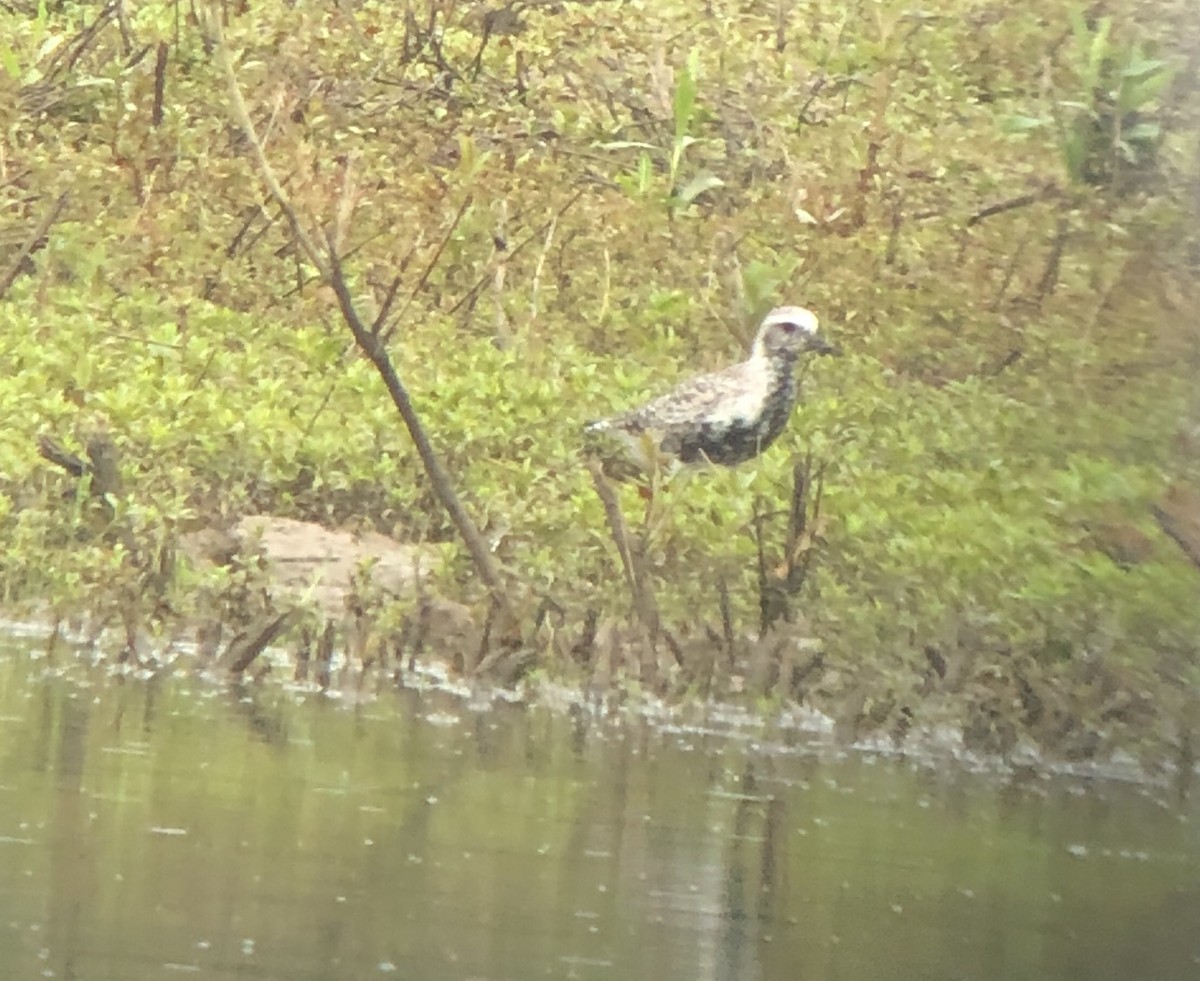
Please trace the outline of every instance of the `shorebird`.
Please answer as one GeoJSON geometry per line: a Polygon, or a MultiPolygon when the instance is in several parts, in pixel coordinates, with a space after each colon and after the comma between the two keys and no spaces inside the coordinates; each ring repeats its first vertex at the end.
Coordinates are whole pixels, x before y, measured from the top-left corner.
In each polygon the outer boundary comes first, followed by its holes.
{"type": "Polygon", "coordinates": [[[722,370],[690,378],[667,393],[634,410],[586,424],[586,434],[611,434],[624,446],[624,461],[605,460],[605,472],[621,480],[640,472],[651,475],[689,465],[706,463],[733,466],[754,458],[774,442],[786,426],[797,397],[795,366],[804,354],[835,354],[838,350],[819,333],[817,316],[803,307],[787,306],[773,309],[761,323],[746,359],[722,370]]]}

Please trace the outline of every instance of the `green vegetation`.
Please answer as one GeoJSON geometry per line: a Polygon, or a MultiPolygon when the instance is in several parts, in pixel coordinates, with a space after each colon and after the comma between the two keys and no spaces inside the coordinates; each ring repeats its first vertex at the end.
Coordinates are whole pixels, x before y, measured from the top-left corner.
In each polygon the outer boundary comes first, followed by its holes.
{"type": "Polygon", "coordinates": [[[1170,61],[1152,56],[1149,49],[1131,41],[1122,46],[1113,42],[1113,18],[1104,16],[1091,25],[1077,8],[1069,11],[1074,46],[1064,98],[1053,105],[1054,117],[1015,116],[1008,121],[1011,132],[1043,129],[1052,124],[1059,134],[1062,156],[1068,178],[1074,182],[1118,187],[1134,186],[1156,167],[1158,148],[1165,132],[1153,113],[1173,74],[1170,61]]]}
{"type": "MultiPolygon", "coordinates": [[[[388,352],[456,486],[514,587],[518,668],[668,691],[802,698],[835,715],[850,734],[953,722],[979,747],[1004,750],[1023,737],[1081,756],[1115,743],[1184,748],[1197,688],[1200,572],[1153,518],[1166,492],[1196,481],[1198,118],[1178,67],[1195,62],[1200,30],[1188,1],[1109,4],[1104,21],[1087,21],[1068,3],[867,2],[842,8],[629,2],[506,5],[262,4],[229,13],[224,30],[251,121],[307,236],[335,245],[362,319],[380,321],[388,352]],[[815,365],[789,433],[755,465],[695,476],[660,493],[646,529],[634,488],[620,489],[661,622],[661,637],[633,606],[601,501],[579,456],[580,425],[736,355],[757,312],[784,300],[812,307],[847,355],[815,365]]],[[[409,542],[457,540],[375,371],[354,346],[332,293],[267,188],[230,106],[214,34],[175,7],[16,3],[0,11],[0,275],[0,415],[0,593],[7,608],[65,616],[84,609],[142,631],[262,612],[254,563],[211,569],[182,557],[178,535],[259,512],[379,529],[409,542]],[[39,435],[79,452],[100,432],[121,449],[121,489],[98,500],[39,455],[39,435]]],[[[465,551],[433,588],[485,612],[488,601],[465,551]]],[[[407,606],[379,616],[380,646],[407,606]]]]}

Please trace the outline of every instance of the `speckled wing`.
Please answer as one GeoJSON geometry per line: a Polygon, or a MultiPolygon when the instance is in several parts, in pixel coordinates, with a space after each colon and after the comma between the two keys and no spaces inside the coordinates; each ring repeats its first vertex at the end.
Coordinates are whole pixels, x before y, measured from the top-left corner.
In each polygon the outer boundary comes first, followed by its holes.
{"type": "Polygon", "coordinates": [[[728,402],[747,386],[747,369],[745,363],[732,366],[721,371],[694,377],[685,381],[669,392],[632,411],[605,421],[605,428],[623,428],[634,432],[648,430],[663,431],[692,426],[709,417],[720,413],[721,406],[728,402]]]}

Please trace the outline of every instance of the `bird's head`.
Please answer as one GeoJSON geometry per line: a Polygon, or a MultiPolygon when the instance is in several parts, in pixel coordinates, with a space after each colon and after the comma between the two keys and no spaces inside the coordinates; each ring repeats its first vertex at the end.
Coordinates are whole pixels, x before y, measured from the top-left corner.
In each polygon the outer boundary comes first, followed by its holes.
{"type": "Polygon", "coordinates": [[[795,358],[804,353],[839,354],[840,350],[820,335],[817,317],[810,311],[802,307],[786,306],[774,309],[764,319],[753,342],[750,354],[761,356],[795,358]]]}

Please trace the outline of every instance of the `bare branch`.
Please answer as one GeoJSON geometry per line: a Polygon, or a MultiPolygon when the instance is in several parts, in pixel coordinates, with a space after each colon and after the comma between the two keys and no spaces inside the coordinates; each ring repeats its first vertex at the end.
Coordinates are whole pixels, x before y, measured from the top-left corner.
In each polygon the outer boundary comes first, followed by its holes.
{"type": "Polygon", "coordinates": [[[41,248],[50,229],[60,216],[68,200],[68,194],[62,193],[46,213],[30,235],[21,246],[9,267],[0,278],[0,297],[4,296],[18,276],[31,254],[41,248]]]}
{"type": "Polygon", "coordinates": [[[499,569],[486,542],[454,490],[453,483],[431,443],[413,405],[407,390],[400,380],[384,347],[357,313],[340,262],[330,243],[329,282],[335,293],[344,319],[359,347],[375,366],[407,428],[435,492],[454,524],[471,555],[476,570],[493,595],[506,606],[504,582],[499,569]]]}
{"type": "MultiPolygon", "coordinates": [[[[560,218],[580,199],[587,189],[586,186],[578,189],[552,216],[531,232],[514,247],[505,254],[505,261],[510,261],[532,242],[543,237],[551,226],[557,223],[560,218]]],[[[466,305],[475,301],[480,293],[493,278],[493,272],[489,270],[450,308],[450,314],[455,314],[466,305]]]]}
{"type": "MultiPolygon", "coordinates": [[[[276,178],[254,129],[238,84],[218,12],[209,7],[210,26],[216,38],[220,63],[226,78],[232,112],[251,148],[261,177],[288,220],[300,249],[334,291],[343,318],[357,345],[374,365],[409,432],[434,491],[454,524],[472,559],[475,569],[497,603],[510,617],[513,613],[500,569],[481,534],[456,493],[451,479],[427,435],[407,390],[398,376],[381,340],[358,315],[331,232],[326,231],[325,251],[319,251],[301,223],[295,210],[276,178]]],[[[346,194],[353,184],[347,173],[343,185],[346,194]]]]}
{"type": "Polygon", "coordinates": [[[297,214],[278,181],[263,148],[247,109],[237,79],[219,11],[210,6],[208,13],[209,26],[216,40],[217,53],[222,71],[226,79],[231,111],[237,124],[249,144],[262,180],[288,220],[295,237],[306,257],[319,271],[327,281],[330,277],[329,264],[317,248],[301,224],[297,214]]]}
{"type": "MultiPolygon", "coordinates": [[[[418,280],[414,286],[396,318],[397,323],[402,321],[409,307],[421,290],[425,287],[432,272],[438,263],[446,247],[458,226],[473,202],[473,196],[468,194],[458,209],[444,235],[418,280]]],[[[385,341],[390,338],[392,331],[391,328],[384,336],[385,341]]]]}
{"type": "Polygon", "coordinates": [[[154,128],[158,128],[163,121],[164,109],[166,72],[168,60],[169,48],[165,41],[160,41],[157,47],[156,57],[154,98],[151,119],[151,123],[154,128]]]}
{"type": "Polygon", "coordinates": [[[973,214],[966,222],[966,227],[972,227],[990,217],[1009,211],[1028,206],[1053,197],[1059,192],[1057,186],[1052,183],[1045,187],[1033,192],[1017,196],[985,207],[973,214]]]}
{"type": "Polygon", "coordinates": [[[234,638],[222,658],[231,674],[238,675],[242,674],[260,653],[289,628],[296,618],[294,612],[289,611],[280,614],[268,615],[250,626],[246,631],[234,638]]]}
{"type": "Polygon", "coordinates": [[[625,572],[627,584],[632,595],[636,594],[636,576],[633,564],[628,527],[615,492],[603,472],[601,463],[594,459],[587,459],[587,466],[597,493],[601,501],[611,533],[625,572]]]}
{"type": "Polygon", "coordinates": [[[1157,503],[1150,510],[1161,529],[1196,567],[1200,569],[1200,496],[1177,484],[1157,503]]]}

